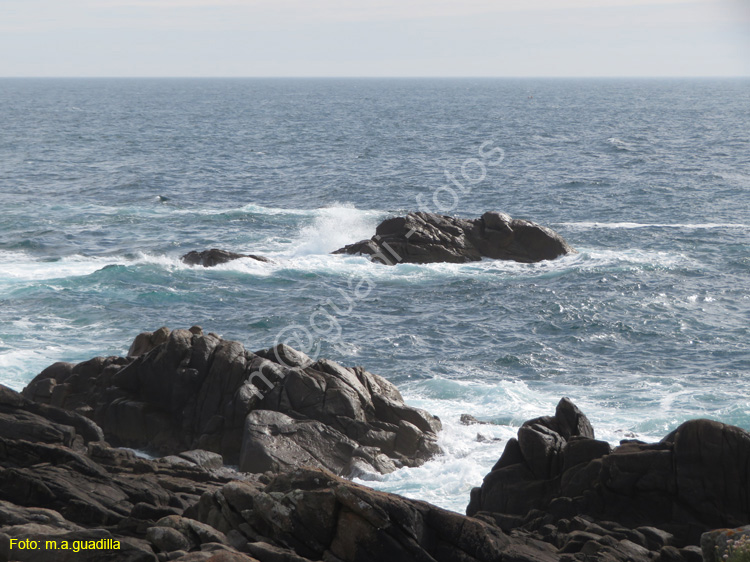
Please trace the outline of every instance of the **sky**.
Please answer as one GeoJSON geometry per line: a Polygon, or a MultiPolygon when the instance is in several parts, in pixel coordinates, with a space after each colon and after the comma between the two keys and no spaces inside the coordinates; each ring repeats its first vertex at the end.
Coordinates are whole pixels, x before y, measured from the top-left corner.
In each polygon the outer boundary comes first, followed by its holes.
{"type": "Polygon", "coordinates": [[[533,77],[584,76],[750,76],[750,0],[235,0],[0,0],[0,76],[141,76],[145,77],[360,76],[533,77]]]}

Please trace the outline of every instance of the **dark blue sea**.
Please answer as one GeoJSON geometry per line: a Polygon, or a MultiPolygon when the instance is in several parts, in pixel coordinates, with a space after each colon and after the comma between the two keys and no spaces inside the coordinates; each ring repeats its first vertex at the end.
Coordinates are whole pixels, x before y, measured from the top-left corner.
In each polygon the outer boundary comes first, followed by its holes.
{"type": "Polygon", "coordinates": [[[124,353],[140,331],[198,325],[257,350],[283,339],[308,353],[367,368],[398,384],[408,402],[439,415],[446,426],[440,440],[447,454],[420,468],[403,470],[367,483],[463,511],[470,487],[478,485],[523,420],[552,412],[561,396],[569,396],[588,414],[599,436],[615,443],[626,436],[654,441],[688,418],[708,417],[750,429],[750,80],[426,79],[4,79],[0,81],[0,382],[19,390],[49,363],[124,353]],[[360,257],[329,254],[339,247],[371,236],[381,219],[419,209],[472,218],[495,209],[554,228],[580,253],[537,265],[485,260],[478,263],[382,266],[360,257]],[[269,256],[274,263],[241,260],[210,269],[181,264],[182,253],[214,247],[269,256]],[[464,412],[496,425],[462,426],[457,419],[464,412]]]}

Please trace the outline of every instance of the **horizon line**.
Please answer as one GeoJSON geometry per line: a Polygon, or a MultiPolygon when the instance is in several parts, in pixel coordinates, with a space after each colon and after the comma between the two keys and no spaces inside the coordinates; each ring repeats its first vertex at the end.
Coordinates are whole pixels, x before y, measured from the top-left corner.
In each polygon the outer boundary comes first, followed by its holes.
{"type": "Polygon", "coordinates": [[[448,75],[444,76],[436,75],[425,76],[381,75],[342,76],[338,75],[194,75],[32,75],[0,75],[0,79],[412,79],[416,80],[421,79],[719,79],[723,78],[732,79],[743,79],[750,78],[750,74],[718,74],[716,75],[448,75]]]}

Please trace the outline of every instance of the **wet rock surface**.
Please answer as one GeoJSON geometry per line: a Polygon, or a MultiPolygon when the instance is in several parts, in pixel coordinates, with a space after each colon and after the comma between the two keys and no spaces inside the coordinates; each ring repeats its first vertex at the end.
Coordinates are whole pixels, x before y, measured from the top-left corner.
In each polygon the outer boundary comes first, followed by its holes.
{"type": "Polygon", "coordinates": [[[410,213],[404,217],[396,217],[385,220],[377,228],[374,237],[341,248],[333,253],[370,255],[372,261],[392,265],[399,263],[432,263],[439,262],[462,263],[489,258],[529,263],[553,259],[576,251],[559,235],[548,228],[526,220],[512,219],[508,214],[492,211],[477,219],[463,219],[423,212],[410,213]]]}
{"type": "Polygon", "coordinates": [[[265,257],[251,254],[242,254],[214,248],[209,250],[199,251],[191,251],[181,257],[181,261],[189,265],[199,265],[205,267],[212,267],[238,259],[247,258],[263,262],[270,262],[271,260],[265,257]]]}

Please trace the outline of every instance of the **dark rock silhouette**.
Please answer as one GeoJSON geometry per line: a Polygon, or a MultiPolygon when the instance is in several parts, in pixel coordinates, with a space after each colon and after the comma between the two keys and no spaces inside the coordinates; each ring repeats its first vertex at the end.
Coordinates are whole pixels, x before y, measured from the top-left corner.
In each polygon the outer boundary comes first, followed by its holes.
{"type": "Polygon", "coordinates": [[[552,259],[575,252],[560,235],[550,229],[529,221],[513,219],[505,213],[487,212],[478,219],[462,219],[429,213],[417,212],[405,216],[387,219],[380,224],[372,238],[349,245],[334,252],[338,253],[370,255],[373,261],[393,265],[397,263],[427,263],[442,262],[461,263],[481,260],[483,257],[529,263],[552,259]]]}
{"type": "MultiPolygon", "coordinates": [[[[190,450],[154,460],[138,457],[131,451],[111,448],[102,438],[103,431],[82,414],[34,402],[0,385],[0,559],[34,562],[121,560],[136,562],[209,560],[213,562],[379,562],[385,560],[439,562],[576,562],[698,562],[702,556],[696,538],[719,522],[748,521],[747,496],[750,435],[741,429],[706,420],[687,422],[655,445],[628,440],[612,452],[608,443],[597,441],[586,417],[567,399],[561,400],[555,414],[526,422],[484,482],[473,494],[468,517],[427,504],[357,485],[321,468],[295,466],[309,461],[302,455],[263,474],[246,474],[224,467],[221,455],[204,450],[190,450]],[[103,546],[96,550],[10,549],[11,539],[69,541],[93,541],[103,546]]],[[[261,428],[275,424],[282,433],[290,420],[277,411],[253,410],[246,419],[261,428]]],[[[162,334],[143,336],[140,343],[156,345],[146,355],[160,355],[174,338],[188,337],[179,330],[159,344],[162,334]]],[[[703,544],[708,552],[732,533],[726,530],[705,534],[703,544]]],[[[55,373],[70,372],[68,379],[107,361],[81,366],[54,365],[55,373]]],[[[76,381],[67,380],[51,387],[56,400],[61,400],[76,381]]],[[[303,360],[303,355],[286,349],[283,361],[303,360]]],[[[112,370],[99,376],[111,377],[120,371],[112,370]]]]}
{"type": "Polygon", "coordinates": [[[203,493],[218,489],[228,482],[258,479],[224,467],[220,456],[202,451],[186,451],[179,457],[150,460],[138,457],[131,451],[110,448],[102,439],[102,431],[89,419],[79,414],[47,405],[36,404],[4,386],[0,386],[0,418],[3,432],[0,436],[0,559],[40,562],[95,560],[155,561],[156,557],[151,545],[145,539],[146,530],[163,518],[181,516],[187,508],[197,503],[203,493]],[[70,550],[55,550],[42,547],[32,550],[10,549],[10,538],[40,540],[43,546],[47,540],[68,541],[70,550]],[[116,550],[73,551],[73,541],[92,541],[107,545],[118,539],[120,548],[116,550]]]}
{"type": "Polygon", "coordinates": [[[127,560],[341,562],[411,561],[462,562],[499,561],[699,562],[702,548],[711,554],[750,521],[750,433],[709,419],[686,422],[656,444],[624,439],[618,447],[597,439],[588,418],[568,399],[561,399],[554,414],[525,422],[480,487],[473,489],[466,516],[355,484],[341,478],[420,464],[439,452],[434,439],[441,423],[429,413],[406,406],[394,385],[360,368],[349,369],[327,360],[315,361],[284,345],[254,353],[194,326],[191,330],[159,330],[137,336],[126,357],[97,358],[78,364],[56,363],[44,371],[20,394],[0,385],[0,559],[27,561],[127,560]],[[11,550],[11,539],[93,541],[101,550],[11,550]],[[151,460],[112,446],[106,443],[150,448],[164,457],[151,460]],[[239,472],[223,465],[226,460],[249,472],[239,472]]]}
{"type": "Polygon", "coordinates": [[[691,549],[685,552],[667,550],[663,554],[664,559],[694,559],[702,533],[718,527],[737,527],[750,521],[750,434],[739,428],[708,420],[693,420],[684,423],[656,444],[626,439],[612,451],[608,443],[594,439],[594,432],[585,416],[568,399],[562,399],[554,416],[530,420],[520,428],[517,439],[509,441],[503,454],[479,488],[473,489],[467,514],[492,520],[507,531],[520,528],[542,534],[566,553],[603,552],[612,546],[610,537],[629,541],[651,551],[666,546],[691,549]]]}
{"type": "Polygon", "coordinates": [[[202,251],[191,251],[181,257],[181,260],[188,265],[200,265],[204,267],[212,267],[238,259],[243,258],[250,258],[258,261],[267,262],[272,261],[266,257],[249,254],[241,254],[219,249],[211,249],[202,251]]]}
{"type": "Polygon", "coordinates": [[[208,522],[227,535],[237,531],[248,541],[249,553],[261,560],[333,560],[343,562],[418,561],[459,562],[492,562],[500,560],[551,562],[559,559],[553,545],[524,535],[509,537],[495,525],[438,508],[427,503],[373,490],[336,477],[326,471],[301,468],[278,475],[263,488],[243,483],[229,484],[213,494],[205,494],[189,514],[201,521],[208,522]],[[293,551],[290,558],[281,558],[279,545],[293,551]]]}
{"type": "Polygon", "coordinates": [[[77,433],[78,427],[88,434],[92,423],[84,417],[49,406],[40,409],[41,414],[27,414],[27,409],[39,406],[0,385],[0,409],[14,438],[0,437],[0,559],[27,562],[69,562],[110,560],[136,562],[209,560],[213,562],[334,561],[344,562],[433,560],[441,562],[515,560],[519,562],[552,562],[558,559],[555,547],[523,533],[511,538],[492,523],[473,519],[417,501],[359,486],[322,469],[298,468],[275,475],[246,475],[227,468],[217,468],[217,455],[201,451],[187,451],[178,456],[151,460],[138,457],[131,451],[110,448],[104,441],[87,439],[77,433]],[[39,540],[41,545],[33,551],[10,547],[11,539],[39,540]],[[72,550],[74,541],[97,541],[101,546],[93,550],[72,550]],[[73,425],[59,426],[57,435],[48,430],[66,415],[73,425]],[[47,548],[48,541],[68,541],[68,549],[47,548]],[[24,440],[44,436],[46,442],[24,440]]]}
{"type": "Polygon", "coordinates": [[[162,330],[140,334],[131,345],[128,357],[100,357],[78,364],[57,363],[44,370],[24,390],[23,395],[41,404],[49,404],[84,414],[103,428],[108,440],[117,445],[145,449],[158,454],[175,454],[188,449],[203,449],[221,454],[228,463],[239,464],[240,469],[253,472],[278,471],[303,464],[326,468],[340,475],[352,476],[370,472],[388,473],[402,466],[417,466],[440,452],[435,439],[441,422],[427,412],[406,406],[395,385],[361,368],[348,368],[324,359],[313,362],[307,356],[281,344],[276,348],[250,353],[241,345],[195,327],[190,330],[162,330]]]}

